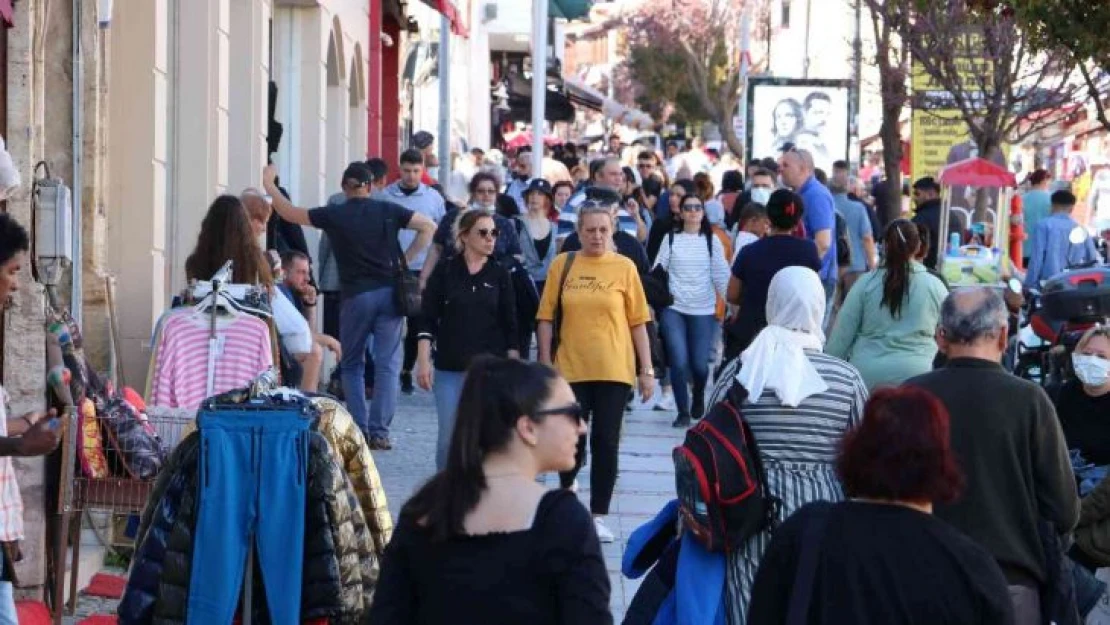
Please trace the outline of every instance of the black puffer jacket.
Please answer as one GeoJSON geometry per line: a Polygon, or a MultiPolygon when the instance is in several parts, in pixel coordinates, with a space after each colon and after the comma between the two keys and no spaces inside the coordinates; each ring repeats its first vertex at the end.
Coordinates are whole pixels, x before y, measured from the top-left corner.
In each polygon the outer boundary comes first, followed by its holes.
{"type": "Polygon", "coordinates": [[[167,461],[166,469],[157,480],[141,517],[139,533],[135,543],[138,547],[135,553],[126,589],[117,608],[120,624],[125,625],[150,624],[161,580],[168,539],[176,519],[185,490],[188,467],[195,469],[198,447],[196,435],[185,439],[167,461]]]}

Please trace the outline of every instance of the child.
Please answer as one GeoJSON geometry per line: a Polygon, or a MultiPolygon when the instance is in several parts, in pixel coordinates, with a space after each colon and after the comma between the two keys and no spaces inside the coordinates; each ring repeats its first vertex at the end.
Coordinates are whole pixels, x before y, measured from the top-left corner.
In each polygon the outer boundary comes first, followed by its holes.
{"type": "Polygon", "coordinates": [[[738,229],[733,246],[731,261],[735,262],[736,256],[743,247],[765,236],[770,224],[765,208],[761,203],[749,202],[742,208],[737,225],[738,229]]]}

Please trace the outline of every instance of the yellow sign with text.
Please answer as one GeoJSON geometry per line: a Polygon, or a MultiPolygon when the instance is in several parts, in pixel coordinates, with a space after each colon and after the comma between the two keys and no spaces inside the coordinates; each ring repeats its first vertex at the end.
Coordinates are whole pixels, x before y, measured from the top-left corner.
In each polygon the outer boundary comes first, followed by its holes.
{"type": "Polygon", "coordinates": [[[911,159],[913,180],[928,176],[936,177],[946,165],[969,157],[971,153],[970,138],[967,125],[959,111],[950,109],[946,110],[928,111],[914,109],[912,119],[912,142],[911,159]]]}

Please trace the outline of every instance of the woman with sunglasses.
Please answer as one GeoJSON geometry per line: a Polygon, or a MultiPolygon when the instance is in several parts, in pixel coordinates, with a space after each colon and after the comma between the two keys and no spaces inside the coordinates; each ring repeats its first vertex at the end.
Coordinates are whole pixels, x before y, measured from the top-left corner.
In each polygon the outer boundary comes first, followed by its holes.
{"type": "MultiPolygon", "coordinates": [[[[618,452],[623,415],[633,384],[637,384],[644,400],[650,399],[655,386],[647,324],[651,317],[637,268],[630,259],[614,251],[613,234],[615,223],[613,204],[588,200],[580,206],[577,226],[582,248],[577,252],[559,254],[551,265],[537,316],[538,356],[541,363],[552,363],[570,383],[583,410],[584,421],[591,422],[590,447],[592,458],[590,481],[590,506],[601,542],[613,542],[614,536],[602,520],[608,513],[617,476],[618,452]],[[636,370],[636,360],[643,364],[636,370]]],[[[584,435],[580,440],[577,465],[559,476],[562,486],[569,489],[575,484],[578,469],[584,464],[586,444],[584,435]]]]}
{"type": "Polygon", "coordinates": [[[462,623],[552,625],[611,625],[610,584],[591,518],[572,491],[546,489],[535,481],[539,474],[575,467],[576,443],[586,429],[571,386],[548,366],[481,355],[469,367],[458,405],[458,418],[445,466],[406,503],[384,558],[368,621],[374,623],[441,625],[462,623]]]}
{"type": "Polygon", "coordinates": [[[497,237],[494,249],[494,258],[521,254],[520,244],[512,220],[496,213],[498,197],[498,179],[494,174],[482,171],[474,175],[469,184],[471,199],[469,205],[463,208],[449,208],[444,217],[439,223],[420,278],[426,282],[440,259],[452,256],[456,253],[455,237],[456,225],[461,215],[470,210],[479,210],[490,212],[501,235],[497,237]]]}
{"type": "Polygon", "coordinates": [[[897,385],[911,378],[931,371],[937,349],[935,335],[942,305],[948,294],[946,285],[915,259],[921,240],[916,224],[901,218],[888,226],[884,240],[885,259],[881,267],[857,279],[840,310],[826,346],[826,353],[846,360],[857,367],[870,390],[887,385],[897,385]]]}
{"type": "Polygon", "coordinates": [[[680,206],[681,220],[661,245],[655,266],[666,269],[669,277],[669,290],[675,302],[660,313],[661,334],[666,348],[671,383],[678,413],[672,425],[676,427],[688,427],[693,419],[700,419],[705,410],[704,400],[712,345],[715,338],[717,296],[726,297],[729,278],[729,270],[724,248],[705,215],[704,201],[695,194],[683,198],[680,206]],[[692,399],[688,385],[693,387],[692,399]]]}
{"type": "Polygon", "coordinates": [[[481,353],[518,358],[520,337],[512,280],[508,271],[500,263],[490,260],[500,233],[490,211],[472,210],[462,215],[458,222],[455,243],[458,254],[436,266],[428,280],[422,299],[421,330],[418,335],[417,383],[422,389],[434,391],[438,420],[436,468],[444,468],[465,372],[471,361],[481,353]],[[433,371],[432,360],[433,344],[435,348],[435,365],[433,371]]]}

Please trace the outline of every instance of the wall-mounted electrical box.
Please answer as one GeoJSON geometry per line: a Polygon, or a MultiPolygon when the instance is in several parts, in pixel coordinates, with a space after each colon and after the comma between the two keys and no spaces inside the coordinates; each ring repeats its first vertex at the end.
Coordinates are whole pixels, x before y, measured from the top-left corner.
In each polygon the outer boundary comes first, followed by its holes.
{"type": "Polygon", "coordinates": [[[58,178],[44,178],[36,181],[35,188],[35,256],[41,261],[59,261],[72,262],[72,244],[73,214],[71,190],[58,178]]]}

